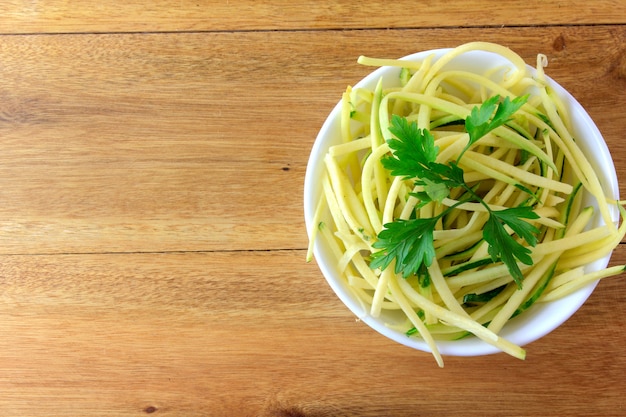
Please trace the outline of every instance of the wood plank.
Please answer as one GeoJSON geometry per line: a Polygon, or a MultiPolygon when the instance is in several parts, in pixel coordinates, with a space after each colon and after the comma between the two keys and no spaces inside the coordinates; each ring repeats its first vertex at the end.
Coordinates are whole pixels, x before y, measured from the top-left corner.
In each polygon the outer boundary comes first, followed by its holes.
{"type": "Polygon", "coordinates": [[[137,0],[100,2],[96,1],[76,1],[54,0],[42,1],[8,0],[0,4],[0,33],[68,33],[101,32],[280,30],[448,27],[515,26],[605,24],[622,24],[626,22],[626,4],[618,0],[575,0],[564,3],[535,0],[500,2],[477,0],[457,0],[442,2],[417,2],[405,0],[394,2],[393,8],[386,2],[357,2],[346,0],[323,3],[312,1],[293,1],[277,0],[261,2],[249,0],[239,1],[235,3],[212,0],[160,0],[147,3],[137,0]]]}
{"type": "MultiPolygon", "coordinates": [[[[529,346],[526,362],[502,354],[473,358],[446,358],[446,368],[439,369],[429,354],[414,351],[383,338],[355,319],[334,296],[314,264],[303,264],[304,251],[200,253],[19,256],[0,256],[1,285],[0,302],[0,410],[1,416],[121,416],[150,414],[172,416],[354,416],[456,415],[461,408],[481,415],[610,416],[623,405],[626,333],[618,331],[626,326],[625,277],[604,280],[583,308],[558,330],[529,346]]],[[[622,245],[616,253],[614,262],[626,263],[626,250],[622,245]]]]}
{"type": "Polygon", "coordinates": [[[302,186],[309,151],[319,128],[347,85],[355,83],[370,70],[354,63],[359,55],[398,57],[420,50],[457,45],[469,40],[488,40],[508,44],[532,64],[538,51],[549,55],[548,73],[571,91],[591,113],[613,151],[620,179],[626,178],[626,158],[620,150],[626,122],[621,113],[626,106],[626,58],[626,29],[620,25],[514,29],[384,30],[337,32],[285,32],[15,36],[2,36],[0,54],[0,135],[2,142],[0,165],[0,253],[55,253],[287,249],[307,247],[302,218],[302,186]]]}

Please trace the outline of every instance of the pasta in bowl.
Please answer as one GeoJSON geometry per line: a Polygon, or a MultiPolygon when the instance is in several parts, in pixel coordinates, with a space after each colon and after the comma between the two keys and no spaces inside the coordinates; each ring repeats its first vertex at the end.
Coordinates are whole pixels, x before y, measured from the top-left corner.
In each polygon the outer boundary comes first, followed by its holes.
{"type": "Polygon", "coordinates": [[[536,67],[529,66],[514,51],[495,43],[473,42],[455,48],[425,51],[396,60],[359,57],[359,63],[379,67],[353,87],[348,87],[322,127],[312,149],[305,178],[304,209],[310,244],[307,260],[314,258],[333,291],[358,318],[385,336],[407,346],[432,353],[440,367],[444,365],[442,355],[469,356],[505,352],[522,360],[526,354],[523,346],[549,333],[572,316],[591,294],[599,279],[620,274],[624,266],[607,267],[611,253],[625,235],[615,167],[602,135],[579,103],[544,72],[547,58],[538,54],[536,67]]]}

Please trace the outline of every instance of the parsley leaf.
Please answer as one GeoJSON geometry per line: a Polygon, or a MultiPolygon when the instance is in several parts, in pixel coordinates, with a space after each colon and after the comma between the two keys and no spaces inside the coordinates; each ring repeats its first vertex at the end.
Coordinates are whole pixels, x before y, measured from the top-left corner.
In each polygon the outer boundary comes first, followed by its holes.
{"type": "Polygon", "coordinates": [[[435,182],[428,179],[424,179],[424,191],[428,197],[432,201],[436,201],[441,202],[444,198],[448,197],[450,191],[446,184],[441,182],[435,182]]]}
{"type": "Polygon", "coordinates": [[[396,260],[395,273],[402,273],[405,278],[417,273],[423,265],[427,267],[431,265],[435,255],[433,240],[433,233],[438,217],[403,220],[399,220],[386,224],[384,229],[378,234],[378,239],[372,246],[381,250],[372,254],[370,264],[370,268],[386,269],[394,259],[396,260]]]}
{"type": "Polygon", "coordinates": [[[383,165],[395,176],[402,176],[406,178],[410,178],[423,177],[427,172],[431,164],[435,162],[438,152],[438,148],[434,143],[434,138],[428,130],[419,130],[416,122],[409,123],[406,118],[404,118],[393,114],[389,130],[389,131],[399,139],[392,139],[388,140],[389,147],[394,150],[394,156],[388,156],[382,159],[383,165]]]}
{"type": "Polygon", "coordinates": [[[483,236],[488,245],[488,251],[492,259],[495,261],[501,260],[507,267],[519,288],[521,288],[523,277],[521,270],[517,264],[517,260],[527,265],[532,265],[531,250],[518,242],[507,232],[504,226],[506,224],[519,236],[526,240],[529,245],[535,246],[537,242],[535,234],[539,232],[537,228],[523,219],[535,219],[540,216],[533,212],[531,207],[515,207],[502,210],[494,211],[490,211],[490,215],[483,229],[483,236]]]}
{"type": "Polygon", "coordinates": [[[519,206],[491,212],[491,215],[495,217],[502,222],[506,224],[519,236],[526,240],[530,245],[535,246],[537,242],[536,234],[540,232],[536,227],[522,219],[537,219],[540,217],[528,206],[519,206]]]}
{"type": "Polygon", "coordinates": [[[463,170],[455,164],[446,165],[435,161],[439,150],[435,145],[434,138],[428,130],[419,129],[416,122],[409,123],[405,118],[393,114],[389,130],[398,139],[389,139],[388,143],[394,154],[383,157],[381,161],[384,167],[390,171],[392,175],[414,180],[415,185],[420,185],[424,187],[424,192],[419,193],[418,198],[424,203],[431,201],[436,201],[440,202],[449,195],[449,189],[464,185],[463,176],[463,170]]]}
{"type": "Polygon", "coordinates": [[[503,125],[509,121],[512,115],[522,107],[528,99],[528,95],[521,96],[517,97],[512,100],[507,96],[500,102],[500,96],[496,95],[484,101],[480,107],[476,106],[472,109],[470,114],[465,120],[465,128],[469,135],[470,140],[459,156],[458,161],[468,148],[485,135],[498,127],[503,125]]]}

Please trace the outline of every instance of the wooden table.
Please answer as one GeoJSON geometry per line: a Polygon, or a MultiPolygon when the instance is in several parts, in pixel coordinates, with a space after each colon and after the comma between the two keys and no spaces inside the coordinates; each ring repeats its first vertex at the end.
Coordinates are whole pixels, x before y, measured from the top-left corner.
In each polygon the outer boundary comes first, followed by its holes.
{"type": "MultiPolygon", "coordinates": [[[[538,52],[549,56],[548,74],[572,92],[595,119],[614,156],[620,180],[626,185],[626,160],[623,145],[626,128],[626,3],[606,0],[488,2],[475,0],[367,2],[160,0],[150,1],[3,1],[0,10],[0,416],[379,416],[611,416],[626,415],[626,276],[603,281],[583,308],[558,330],[527,347],[528,359],[523,362],[503,354],[473,358],[446,357],[446,368],[439,369],[430,355],[390,342],[356,320],[331,291],[314,263],[304,263],[307,241],[302,212],[303,179],[309,152],[320,126],[344,89],[372,70],[355,64],[359,54],[393,58],[430,48],[449,47],[476,39],[506,44],[532,64],[538,52]]],[[[626,247],[617,248],[611,264],[626,263],[626,247]]]]}

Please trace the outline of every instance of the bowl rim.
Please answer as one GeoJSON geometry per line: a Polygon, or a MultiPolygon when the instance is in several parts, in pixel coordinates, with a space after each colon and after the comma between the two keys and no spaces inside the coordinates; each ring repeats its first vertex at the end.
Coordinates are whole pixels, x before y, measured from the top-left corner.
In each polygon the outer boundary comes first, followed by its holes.
{"type": "MultiPolygon", "coordinates": [[[[521,346],[531,343],[548,334],[567,321],[584,304],[596,287],[596,281],[563,298],[546,304],[535,304],[522,314],[510,320],[499,335],[521,346]]],[[[570,112],[574,133],[587,132],[585,137],[590,139],[578,143],[586,154],[591,154],[590,161],[608,195],[619,200],[619,192],[616,169],[608,147],[595,123],[579,102],[566,90],[549,76],[545,75],[548,84],[564,102],[570,112]]],[[[337,296],[357,318],[379,333],[403,345],[425,352],[432,352],[424,340],[416,337],[410,337],[383,324],[380,318],[369,316],[367,307],[352,295],[346,283],[342,283],[332,267],[328,254],[317,239],[313,245],[314,258],[326,281],[337,296]]],[[[313,144],[306,169],[304,184],[304,214],[306,227],[309,238],[317,200],[321,194],[320,185],[317,180],[323,168],[323,157],[330,145],[326,139],[337,129],[341,110],[340,100],[326,118],[313,144]]],[[[473,336],[452,341],[436,341],[440,354],[450,356],[475,356],[499,353],[499,349],[473,336]]],[[[480,50],[472,50],[455,58],[456,65],[466,65],[471,61],[472,65],[484,69],[509,63],[496,53],[480,50]]],[[[366,87],[372,89],[382,76],[384,83],[397,78],[392,75],[399,72],[400,68],[384,66],[375,69],[355,84],[353,88],[366,87]]],[[[420,61],[431,55],[438,58],[454,48],[442,48],[422,51],[405,56],[399,59],[410,61],[420,61]]],[[[587,266],[591,270],[604,269],[608,264],[611,254],[587,266]]],[[[531,74],[536,74],[536,68],[526,64],[531,74]]],[[[616,220],[619,214],[616,208],[611,214],[616,220]]]]}

